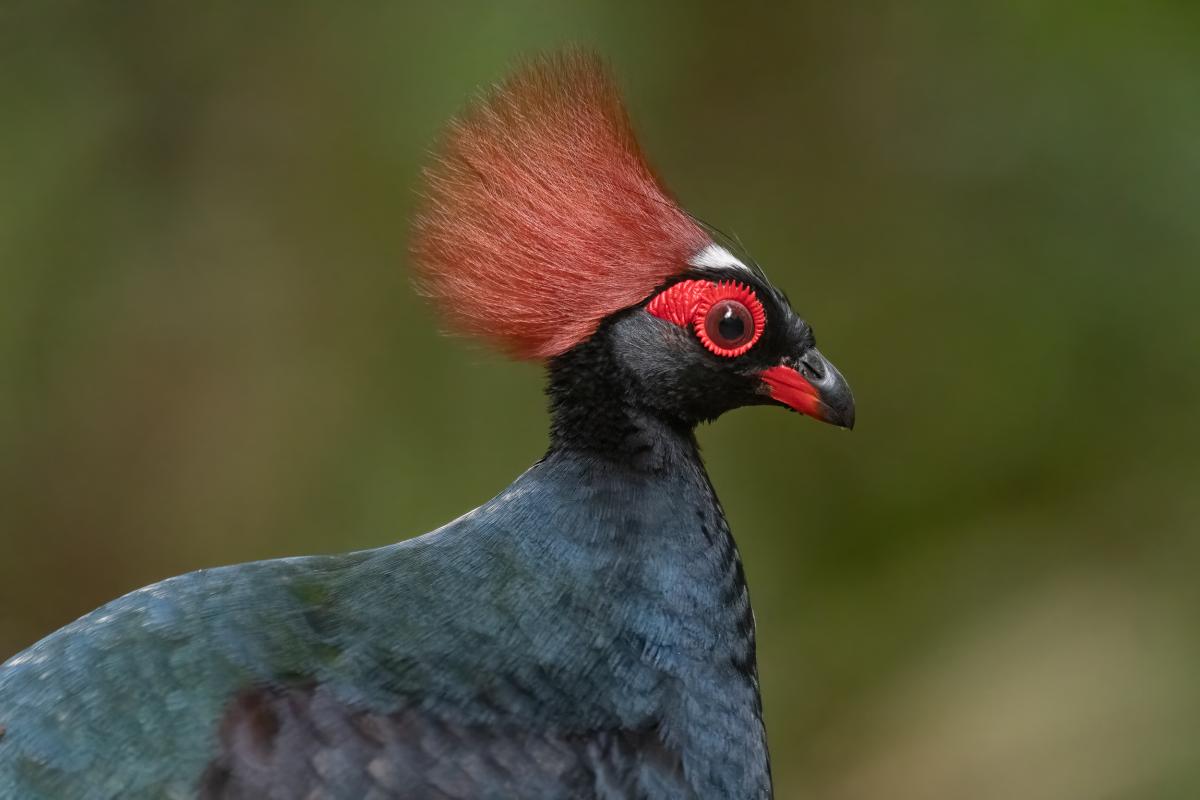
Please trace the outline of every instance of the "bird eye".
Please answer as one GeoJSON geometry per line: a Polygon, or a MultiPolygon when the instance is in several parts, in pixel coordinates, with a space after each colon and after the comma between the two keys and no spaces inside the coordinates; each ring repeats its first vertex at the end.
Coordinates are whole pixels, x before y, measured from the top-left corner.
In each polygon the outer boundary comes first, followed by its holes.
{"type": "Polygon", "coordinates": [[[734,350],[749,342],[755,332],[754,320],[749,310],[740,302],[733,300],[722,300],[711,307],[704,320],[705,332],[711,341],[723,349],[734,350]]]}
{"type": "Polygon", "coordinates": [[[737,357],[748,351],[762,335],[766,320],[762,304],[748,286],[734,282],[710,284],[697,306],[693,322],[697,336],[706,349],[720,357],[737,357]]]}

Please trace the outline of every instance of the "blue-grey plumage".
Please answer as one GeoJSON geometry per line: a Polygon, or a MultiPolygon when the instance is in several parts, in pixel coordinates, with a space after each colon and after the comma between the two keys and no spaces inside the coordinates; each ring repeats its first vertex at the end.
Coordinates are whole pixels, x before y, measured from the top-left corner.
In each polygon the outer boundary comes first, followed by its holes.
{"type": "MultiPolygon", "coordinates": [[[[686,438],[672,444],[686,468],[660,472],[616,472],[589,457],[551,454],[489,503],[431,534],[392,546],[343,556],[285,559],[196,572],[138,590],[97,610],[17,656],[0,668],[0,718],[9,730],[0,744],[0,797],[39,798],[193,797],[220,750],[219,723],[236,692],[255,685],[320,687],[344,708],[386,715],[413,706],[444,724],[479,730],[494,726],[562,734],[610,731],[653,731],[668,759],[649,762],[645,796],[757,797],[767,794],[766,749],[757,699],[748,606],[736,553],[718,504],[686,438]]],[[[393,796],[352,763],[346,773],[324,776],[329,797],[393,796]]]]}

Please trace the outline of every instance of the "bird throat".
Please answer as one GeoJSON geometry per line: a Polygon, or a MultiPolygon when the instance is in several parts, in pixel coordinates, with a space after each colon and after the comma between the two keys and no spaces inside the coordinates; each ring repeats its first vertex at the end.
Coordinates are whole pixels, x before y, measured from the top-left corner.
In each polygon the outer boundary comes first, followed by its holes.
{"type": "Polygon", "coordinates": [[[630,387],[631,383],[609,351],[602,337],[593,338],[551,361],[548,367],[547,393],[551,410],[550,452],[575,451],[641,471],[657,472],[689,466],[703,468],[693,431],[696,424],[638,403],[630,387]]]}

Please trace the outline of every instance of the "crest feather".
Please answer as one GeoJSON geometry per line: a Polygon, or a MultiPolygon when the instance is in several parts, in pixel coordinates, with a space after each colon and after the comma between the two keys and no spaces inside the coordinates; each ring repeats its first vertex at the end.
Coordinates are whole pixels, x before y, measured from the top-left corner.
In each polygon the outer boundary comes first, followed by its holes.
{"type": "Polygon", "coordinates": [[[640,302],[667,279],[688,270],[688,260],[711,242],[706,232],[676,204],[644,158],[615,82],[603,61],[592,53],[570,50],[532,60],[482,96],[448,127],[432,165],[425,170],[425,202],[414,223],[413,250],[418,288],[436,302],[451,328],[487,339],[517,358],[544,359],[560,354],[591,335],[605,316],[640,302]]]}

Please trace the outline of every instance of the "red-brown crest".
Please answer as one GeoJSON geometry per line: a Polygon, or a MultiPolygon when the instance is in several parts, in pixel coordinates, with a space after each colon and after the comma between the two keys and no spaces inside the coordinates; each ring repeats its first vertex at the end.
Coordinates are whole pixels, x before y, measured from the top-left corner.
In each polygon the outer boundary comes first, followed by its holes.
{"type": "Polygon", "coordinates": [[[665,280],[688,269],[687,261],[710,242],[709,237],[674,201],[644,159],[614,80],[601,59],[589,53],[569,51],[534,60],[485,94],[448,128],[433,164],[425,172],[426,202],[415,220],[413,249],[418,289],[434,299],[449,324],[462,332],[486,338],[516,357],[546,358],[558,355],[591,335],[605,316],[640,302],[665,280]]]}

